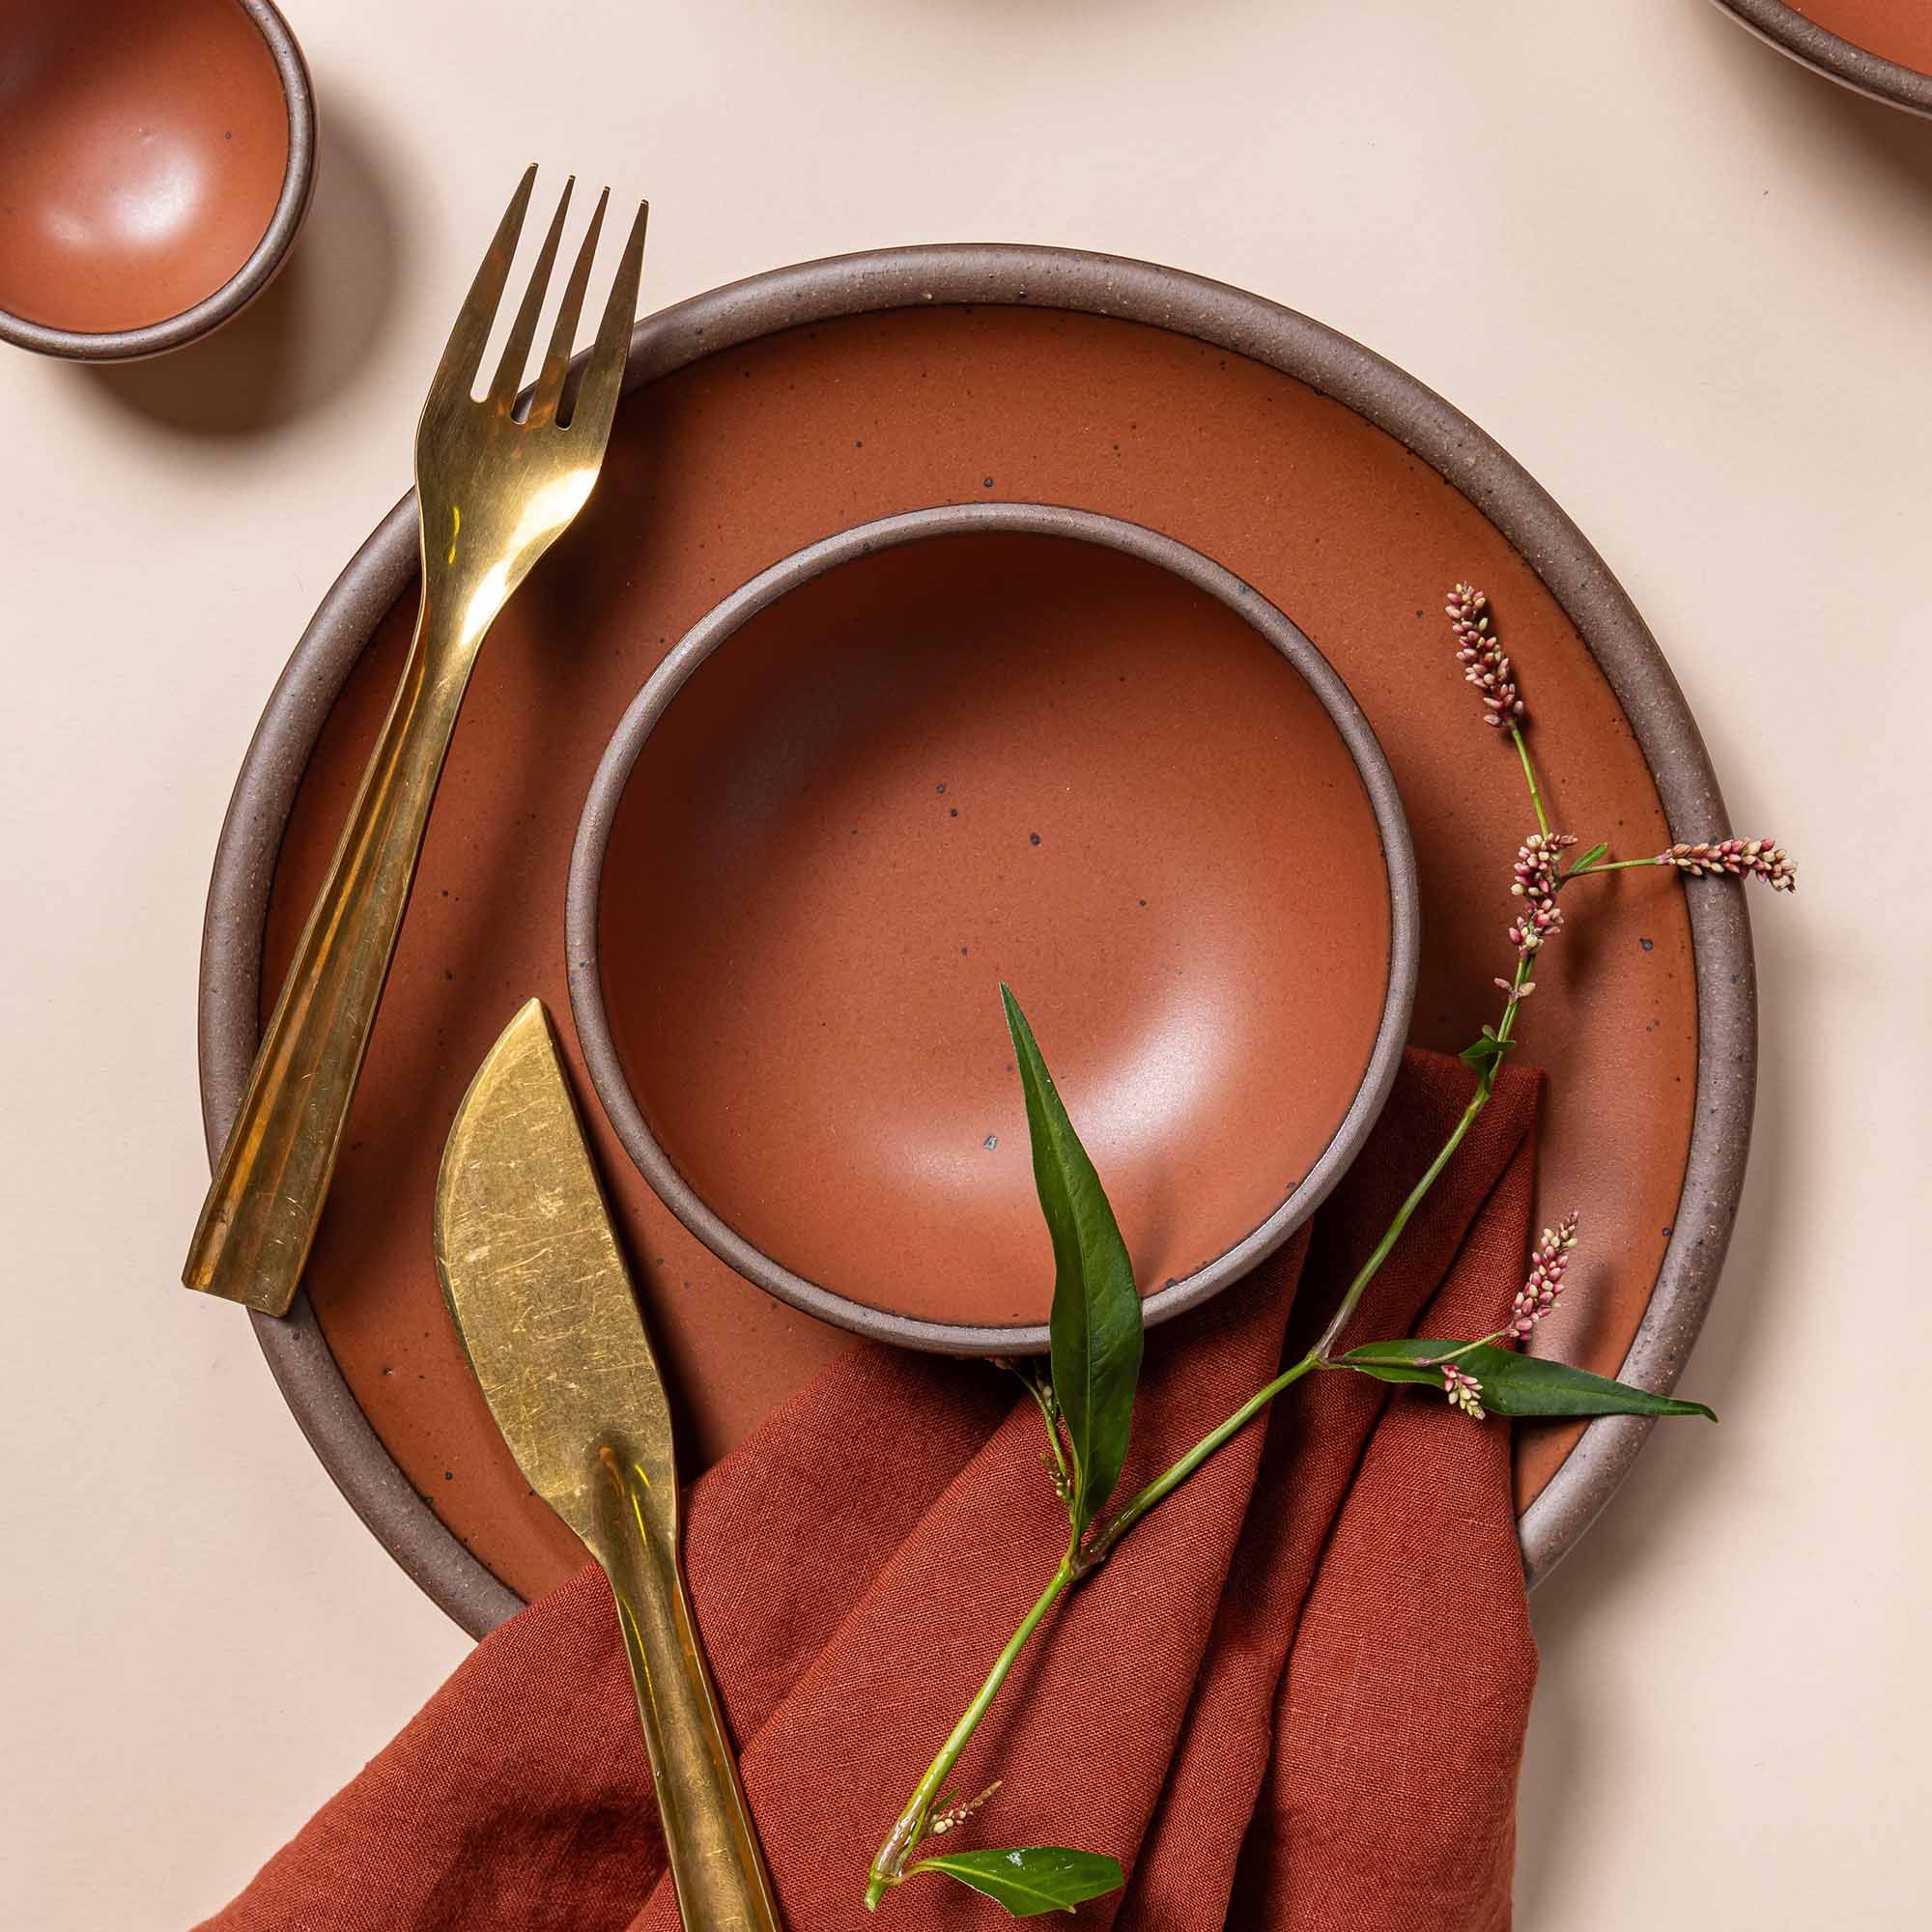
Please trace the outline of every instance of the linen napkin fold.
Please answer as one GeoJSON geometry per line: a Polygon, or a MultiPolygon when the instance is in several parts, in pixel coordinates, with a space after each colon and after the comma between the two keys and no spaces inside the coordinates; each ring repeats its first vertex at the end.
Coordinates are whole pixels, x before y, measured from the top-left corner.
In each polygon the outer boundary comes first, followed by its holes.
{"type": "MultiPolygon", "coordinates": [[[[1124,1891],[1079,1908],[1081,1923],[1147,1931],[1486,1932],[1508,1925],[1516,1782],[1535,1669],[1512,1506],[1507,1428],[1470,1423],[1438,1399],[1335,1372],[1307,1378],[1146,1519],[1043,1625],[957,1770],[962,1793],[1002,1778],[1001,1792],[947,1845],[1065,1843],[1116,1855],[1130,1874],[1124,1891]]],[[[871,1851],[1059,1557],[1065,1520],[1041,1470],[1038,1412],[999,1371],[863,1346],[841,1359],[693,1488],[686,1565],[706,1646],[790,1932],[877,1924],[916,1932],[1006,1924],[1000,1909],[931,1874],[905,1883],[870,1920],[860,1903],[871,1851]]],[[[481,1643],[412,1722],[205,1927],[229,1932],[676,1932],[677,1917],[611,1605],[600,1573],[591,1566],[481,1643]]],[[[1306,1345],[1467,1101],[1471,1076],[1456,1061],[1411,1049],[1378,1132],[1310,1230],[1205,1309],[1151,1336],[1123,1493],[1151,1477],[1306,1345]]],[[[1366,1296],[1350,1340],[1419,1332],[1474,1335],[1499,1324],[1521,1279],[1530,1226],[1537,1075],[1514,1066],[1366,1296]]]]}

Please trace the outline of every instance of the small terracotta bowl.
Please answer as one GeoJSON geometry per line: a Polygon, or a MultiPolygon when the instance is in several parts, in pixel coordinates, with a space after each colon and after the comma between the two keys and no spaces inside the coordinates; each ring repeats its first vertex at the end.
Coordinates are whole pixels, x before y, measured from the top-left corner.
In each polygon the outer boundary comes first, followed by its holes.
{"type": "Polygon", "coordinates": [[[618,1137],[669,1208],[724,1261],[778,1296],[847,1328],[900,1344],[969,1354],[1044,1348],[1054,1273],[997,986],[1013,986],[1115,1205],[1152,1322],[1180,1312],[1244,1273],[1306,1219],[1359,1149],[1386,1097],[1406,1033],[1419,948],[1413,859],[1393,779],[1365,717],[1315,645],[1260,593],[1195,551],[1139,526],[1065,507],[985,501],[913,511],[830,536],[773,566],[714,608],[672,649],[625,715],[598,769],[575,841],[567,907],[571,1001],[588,1068],[618,1137]]]}
{"type": "Polygon", "coordinates": [[[313,89],[299,49],[283,16],[265,0],[14,0],[0,23],[0,341],[66,358],[117,362],[155,355],[196,340],[244,309],[279,272],[303,222],[313,186],[317,145],[313,89]]]}

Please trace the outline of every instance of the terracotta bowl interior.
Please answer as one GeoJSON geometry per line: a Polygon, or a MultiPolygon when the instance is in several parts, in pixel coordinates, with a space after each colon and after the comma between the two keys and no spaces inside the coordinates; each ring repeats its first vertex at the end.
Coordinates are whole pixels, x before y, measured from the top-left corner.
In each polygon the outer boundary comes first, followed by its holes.
{"type": "Polygon", "coordinates": [[[168,321],[217,293],[246,265],[274,219],[291,160],[290,110],[280,71],[262,25],[236,0],[7,0],[0,30],[0,308],[41,327],[86,333],[125,332],[168,321]]]}
{"type": "Polygon", "coordinates": [[[1347,743],[1308,682],[1260,632],[1207,591],[1145,558],[1068,536],[985,530],[925,538],[833,564],[752,616],[696,668],[643,741],[611,824],[597,900],[600,978],[615,1054],[653,1135],[693,1190],[731,1230],[803,1279],[892,1316],[998,1327],[1045,1321],[1054,1269],[1034,1189],[1025,1113],[997,991],[1004,979],[1022,1001],[1118,1212],[1144,1293],[1195,1275],[1273,1216],[1332,1141],[1366,1076],[1390,979],[1391,892],[1375,812],[1347,743]]]}

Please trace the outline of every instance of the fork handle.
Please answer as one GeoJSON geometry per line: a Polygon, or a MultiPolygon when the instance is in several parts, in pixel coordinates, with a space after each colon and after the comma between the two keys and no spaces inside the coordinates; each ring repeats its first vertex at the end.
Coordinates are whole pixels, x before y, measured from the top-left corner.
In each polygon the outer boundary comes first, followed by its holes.
{"type": "Polygon", "coordinates": [[[680,1915],[687,1932],[783,1932],[757,1836],[706,1666],[678,1559],[675,1475],[656,1485],[639,1482],[620,1458],[607,1451],[603,1462],[615,1481],[604,1495],[593,1548],[613,1590],[680,1915]]]}
{"type": "Polygon", "coordinates": [[[298,1287],[334,1168],[345,1123],[411,891],[427,820],[476,652],[448,636],[426,594],[402,678],[261,1044],[200,1215],[183,1276],[185,1285],[278,1316],[286,1314],[298,1287]]]}

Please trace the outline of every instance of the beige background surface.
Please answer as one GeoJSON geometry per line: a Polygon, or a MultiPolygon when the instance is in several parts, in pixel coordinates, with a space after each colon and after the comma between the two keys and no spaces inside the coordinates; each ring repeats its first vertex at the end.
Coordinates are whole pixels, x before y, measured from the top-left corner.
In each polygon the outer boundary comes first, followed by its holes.
{"type": "Polygon", "coordinates": [[[111,374],[0,352],[0,605],[4,984],[0,1166],[6,1245],[0,1918],[36,1932],[183,1926],[215,1906],[412,1713],[467,1647],[349,1515],[282,1409],[241,1315],[171,1287],[204,1179],[193,1080],[193,981],[206,868],[235,770],[270,683],[332,574],[408,481],[411,425],[457,295],[516,172],[531,156],[652,195],[651,306],[774,264],[869,244],[976,238],[1071,243],[1159,259],[1245,285],[1351,332],[1452,398],[1529,466],[1597,542],[1649,617],[1700,716],[1743,830],[1775,830],[1804,868],[1796,905],[1757,903],[1766,1034],[1756,1152],[1727,1280],[1687,1384],[1723,1411],[1721,1429],[1662,1431],[1607,1518],[1535,1604],[1545,1664],[1523,1787],[1519,1921],[1539,1930],[1923,1924],[1924,1411],[1931,1347],[1923,1274],[1927,562],[1932,562],[1932,131],[1791,68],[1697,0],[923,0],[415,5],[291,0],[324,102],[326,170],[296,269],[263,309],[203,352],[111,374]]]}

